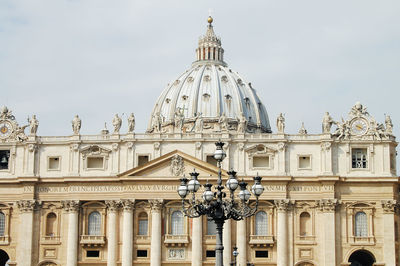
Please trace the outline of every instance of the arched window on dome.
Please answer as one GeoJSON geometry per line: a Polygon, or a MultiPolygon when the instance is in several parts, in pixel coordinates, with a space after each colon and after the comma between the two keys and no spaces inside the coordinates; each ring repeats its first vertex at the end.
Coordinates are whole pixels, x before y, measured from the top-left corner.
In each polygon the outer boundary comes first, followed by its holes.
{"type": "Polygon", "coordinates": [[[0,236],[4,236],[5,234],[5,214],[2,212],[0,212],[0,236]]]}
{"type": "Polygon", "coordinates": [[[368,233],[368,231],[367,216],[365,212],[360,211],[355,214],[355,236],[358,237],[367,237],[368,233]]]}
{"type": "Polygon", "coordinates": [[[46,219],[46,236],[55,236],[56,234],[56,223],[57,217],[55,213],[53,212],[51,212],[47,214],[46,219]]]}
{"type": "Polygon", "coordinates": [[[300,236],[311,236],[312,234],[311,216],[310,215],[308,212],[304,212],[300,214],[300,236]]]}
{"type": "Polygon", "coordinates": [[[255,235],[263,236],[267,236],[268,234],[268,217],[267,213],[263,211],[260,211],[256,214],[255,219],[255,235]]]}
{"type": "Polygon", "coordinates": [[[174,211],[171,215],[171,235],[183,235],[184,233],[184,228],[183,215],[181,211],[174,211]]]}
{"type": "Polygon", "coordinates": [[[94,211],[90,213],[88,219],[88,235],[101,235],[101,216],[99,212],[95,211],[94,211]]]}
{"type": "Polygon", "coordinates": [[[138,235],[142,235],[143,236],[148,235],[148,216],[146,212],[141,212],[138,217],[138,235]]]}

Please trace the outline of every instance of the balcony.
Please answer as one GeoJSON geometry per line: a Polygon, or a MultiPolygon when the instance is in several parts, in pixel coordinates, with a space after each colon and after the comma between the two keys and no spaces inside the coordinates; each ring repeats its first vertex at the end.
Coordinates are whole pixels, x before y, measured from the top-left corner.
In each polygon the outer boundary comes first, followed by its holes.
{"type": "Polygon", "coordinates": [[[54,244],[59,244],[61,243],[60,238],[60,236],[56,236],[52,235],[50,236],[46,236],[42,237],[41,242],[41,244],[51,244],[49,245],[53,244],[56,245],[54,244]]]}
{"type": "Polygon", "coordinates": [[[250,235],[250,240],[249,242],[250,246],[255,247],[260,247],[273,246],[275,242],[274,238],[273,236],[265,235],[250,235]]]}
{"type": "Polygon", "coordinates": [[[101,246],[105,245],[106,240],[104,235],[81,235],[80,240],[80,244],[86,246],[93,246],[93,247],[97,246],[101,246]]]}
{"type": "Polygon", "coordinates": [[[9,236],[0,236],[0,245],[9,245],[9,241],[10,242],[9,236]]]}
{"type": "Polygon", "coordinates": [[[351,245],[375,245],[375,238],[372,236],[352,236],[351,238],[350,236],[350,241],[351,245]]]}
{"type": "Polygon", "coordinates": [[[204,241],[202,241],[206,244],[215,244],[216,242],[216,235],[205,235],[204,237],[204,241]]]}
{"type": "Polygon", "coordinates": [[[185,234],[186,235],[176,235],[166,234],[164,240],[164,244],[167,246],[187,246],[189,243],[189,236],[185,234]]]}
{"type": "Polygon", "coordinates": [[[150,243],[150,240],[151,242],[150,236],[146,235],[136,235],[136,238],[135,239],[137,244],[146,244],[150,243]]]}

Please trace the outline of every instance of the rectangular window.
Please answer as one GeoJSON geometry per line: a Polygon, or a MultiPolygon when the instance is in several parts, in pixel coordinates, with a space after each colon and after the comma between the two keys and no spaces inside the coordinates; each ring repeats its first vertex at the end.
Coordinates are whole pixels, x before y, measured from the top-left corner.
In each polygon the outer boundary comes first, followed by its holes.
{"type": "Polygon", "coordinates": [[[352,168],[355,169],[366,169],[367,167],[367,149],[365,148],[356,148],[352,149],[352,168]]]}
{"type": "Polygon", "coordinates": [[[266,250],[258,250],[256,251],[255,252],[255,257],[258,258],[268,258],[268,251],[266,250]]]}
{"type": "Polygon", "coordinates": [[[217,161],[214,157],[213,155],[207,155],[206,159],[207,163],[211,164],[215,166],[217,166],[217,161]]]}
{"type": "Polygon", "coordinates": [[[4,170],[9,169],[9,163],[10,151],[8,150],[0,150],[0,170],[4,170]]]}
{"type": "Polygon", "coordinates": [[[206,257],[215,257],[215,250],[206,250],[206,257]]]}
{"type": "Polygon", "coordinates": [[[149,163],[149,156],[147,155],[141,155],[139,156],[138,157],[138,166],[139,166],[146,164],[148,161],[149,163]]]}
{"type": "Polygon", "coordinates": [[[297,168],[302,169],[311,169],[311,158],[310,156],[306,156],[302,155],[298,157],[298,163],[299,167],[297,168]]]}
{"type": "Polygon", "coordinates": [[[148,235],[148,220],[146,220],[142,219],[144,220],[139,220],[138,227],[138,235],[148,235]]]}
{"type": "Polygon", "coordinates": [[[49,157],[48,162],[48,170],[60,170],[60,158],[58,157],[49,157]]]}
{"type": "Polygon", "coordinates": [[[137,250],[137,257],[147,257],[147,250],[137,250]]]}
{"type": "Polygon", "coordinates": [[[89,258],[98,258],[100,255],[100,251],[98,250],[87,250],[87,252],[86,256],[89,258]]]}
{"type": "Polygon", "coordinates": [[[103,169],[104,167],[104,158],[102,157],[88,157],[87,160],[87,169],[103,169]]]}
{"type": "Polygon", "coordinates": [[[254,156],[252,159],[253,164],[253,168],[269,168],[270,166],[270,157],[268,156],[254,156]]]}

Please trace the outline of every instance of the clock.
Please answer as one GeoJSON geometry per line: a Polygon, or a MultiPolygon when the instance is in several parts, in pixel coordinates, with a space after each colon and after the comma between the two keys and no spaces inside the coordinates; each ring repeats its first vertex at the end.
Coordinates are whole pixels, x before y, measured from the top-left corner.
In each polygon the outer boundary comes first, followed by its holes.
{"type": "Polygon", "coordinates": [[[11,123],[7,121],[0,121],[0,139],[5,139],[9,137],[12,133],[13,131],[13,127],[11,123]]]}
{"type": "Polygon", "coordinates": [[[360,119],[355,119],[351,124],[351,132],[355,135],[359,135],[359,136],[363,135],[367,132],[368,128],[368,124],[366,120],[362,119],[358,118],[360,119]]]}

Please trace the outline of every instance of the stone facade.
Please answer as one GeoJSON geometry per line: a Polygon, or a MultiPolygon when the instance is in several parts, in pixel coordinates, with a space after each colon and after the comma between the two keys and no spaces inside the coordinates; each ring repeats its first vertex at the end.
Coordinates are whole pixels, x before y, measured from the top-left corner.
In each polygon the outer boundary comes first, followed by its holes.
{"type": "Polygon", "coordinates": [[[266,132],[256,125],[247,128],[247,123],[242,123],[241,130],[231,127],[215,130],[162,131],[155,128],[146,133],[134,133],[134,124],[127,134],[120,133],[120,120],[116,120],[114,132],[92,136],[79,134],[81,120],[74,119],[72,136],[43,137],[35,135],[38,123],[35,116],[34,128],[27,136],[7,108],[2,108],[0,117],[0,264],[8,260],[8,265],[113,265],[214,265],[215,239],[211,225],[204,217],[192,219],[180,216],[181,202],[177,192],[180,177],[195,168],[203,185],[207,179],[215,184],[218,170],[212,157],[216,141],[223,140],[227,156],[222,165],[224,183],[227,177],[226,170],[233,168],[238,172],[238,176],[249,182],[258,174],[263,177],[264,192],[260,198],[259,210],[256,215],[243,221],[227,221],[224,226],[224,265],[233,261],[232,248],[238,246],[238,265],[244,266],[248,261],[258,265],[323,265],[327,266],[348,265],[355,260],[370,259],[376,265],[398,266],[400,252],[398,236],[399,215],[398,210],[398,179],[395,162],[397,143],[391,133],[391,121],[386,121],[384,126],[377,123],[358,102],[351,110],[347,121],[334,122],[328,113],[323,119],[323,133],[311,135],[305,131],[292,135],[284,133],[284,119],[279,118],[280,131],[276,134],[266,132]],[[337,130],[331,134],[332,124],[337,124],[337,130]]]}

